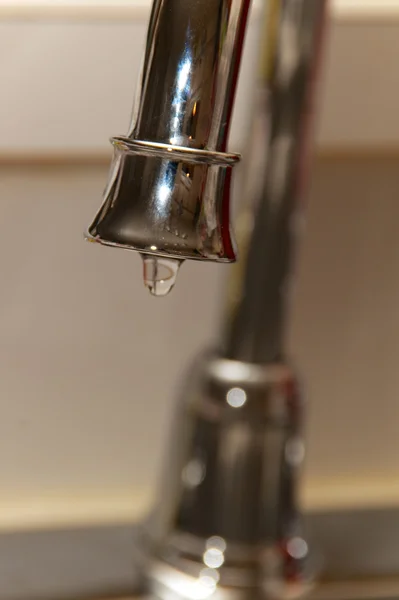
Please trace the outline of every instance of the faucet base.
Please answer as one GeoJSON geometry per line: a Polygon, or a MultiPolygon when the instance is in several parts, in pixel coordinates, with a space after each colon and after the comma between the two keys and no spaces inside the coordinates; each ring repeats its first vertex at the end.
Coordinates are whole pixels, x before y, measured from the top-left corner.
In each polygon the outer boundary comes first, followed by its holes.
{"type": "Polygon", "coordinates": [[[296,503],[296,480],[304,449],[300,434],[303,406],[296,377],[290,367],[284,364],[260,365],[225,359],[215,353],[207,352],[200,356],[188,373],[175,420],[176,428],[172,435],[171,450],[165,470],[159,505],[147,534],[154,540],[145,576],[149,592],[162,600],[171,600],[172,596],[186,600],[201,600],[212,596],[239,600],[256,595],[269,598],[295,597],[307,589],[312,578],[309,568],[308,545],[302,534],[301,521],[296,503]]]}

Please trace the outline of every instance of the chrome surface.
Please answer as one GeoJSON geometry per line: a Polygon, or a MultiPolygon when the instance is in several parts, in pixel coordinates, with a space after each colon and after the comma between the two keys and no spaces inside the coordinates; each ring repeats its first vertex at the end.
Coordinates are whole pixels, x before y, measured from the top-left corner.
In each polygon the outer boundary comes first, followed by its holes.
{"type": "Polygon", "coordinates": [[[149,593],[163,600],[171,598],[244,598],[255,595],[274,598],[294,597],[307,591],[312,578],[308,544],[304,537],[296,497],[298,468],[303,459],[304,447],[300,432],[302,401],[297,380],[284,358],[283,338],[287,289],[292,266],[292,245],[297,232],[298,215],[307,156],[315,76],[323,29],[325,4],[322,0],[280,0],[269,4],[265,41],[265,66],[259,81],[258,100],[246,176],[247,187],[243,189],[248,202],[239,222],[241,261],[233,269],[221,344],[216,352],[202,355],[188,375],[175,423],[168,464],[164,468],[164,479],[159,496],[160,500],[149,536],[153,544],[145,574],[149,593]]]}
{"type": "Polygon", "coordinates": [[[103,205],[88,230],[87,239],[107,245],[142,251],[148,254],[229,262],[235,259],[234,242],[231,237],[229,213],[231,168],[240,156],[226,152],[228,133],[250,0],[154,0],[145,53],[131,125],[127,136],[113,138],[114,157],[103,205]]]}
{"type": "Polygon", "coordinates": [[[297,474],[304,455],[304,448],[300,433],[303,406],[298,383],[290,367],[281,364],[257,365],[224,359],[207,352],[199,358],[187,375],[171,440],[171,451],[163,471],[164,478],[159,495],[160,502],[149,533],[161,542],[155,545],[146,573],[149,592],[162,599],[171,597],[200,598],[225,596],[246,597],[258,590],[268,596],[295,595],[311,580],[307,559],[308,545],[303,536],[295,495],[297,474]]]}
{"type": "Polygon", "coordinates": [[[237,235],[241,262],[233,268],[227,306],[224,315],[223,354],[233,359],[263,363],[278,360],[284,353],[284,329],[286,322],[286,308],[292,281],[293,254],[296,240],[303,227],[303,198],[308,166],[310,136],[314,109],[313,105],[318,63],[320,59],[326,2],[322,0],[285,0],[274,4],[276,17],[270,18],[267,29],[264,65],[258,83],[253,130],[248,151],[247,169],[242,195],[248,202],[238,220],[237,235]]]}
{"type": "MultiPolygon", "coordinates": [[[[249,200],[239,221],[240,263],[233,269],[221,342],[216,351],[202,355],[188,373],[175,421],[170,453],[151,526],[142,528],[150,552],[143,573],[148,593],[162,600],[253,597],[292,598],[305,592],[312,576],[296,498],[298,468],[305,452],[300,430],[303,407],[298,381],[284,357],[284,330],[287,292],[291,277],[293,244],[297,231],[307,157],[316,69],[319,60],[326,2],[322,0],[270,0],[267,5],[263,53],[264,65],[259,84],[250,153],[247,157],[246,186],[241,194],[249,200]]],[[[163,296],[172,286],[175,278],[158,276],[161,268],[176,272],[185,257],[229,262],[235,258],[229,223],[229,192],[231,167],[238,158],[225,150],[249,2],[244,0],[154,0],[138,96],[128,137],[113,138],[115,155],[104,203],[88,233],[93,241],[139,250],[144,256],[144,278],[152,293],[163,296]]]]}

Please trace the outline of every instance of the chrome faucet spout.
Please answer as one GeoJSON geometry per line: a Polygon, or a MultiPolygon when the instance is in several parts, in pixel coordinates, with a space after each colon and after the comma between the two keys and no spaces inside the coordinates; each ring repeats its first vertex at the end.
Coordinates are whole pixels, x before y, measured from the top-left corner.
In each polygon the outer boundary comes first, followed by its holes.
{"type": "Polygon", "coordinates": [[[235,261],[235,245],[230,233],[229,205],[231,169],[240,157],[226,151],[228,134],[250,0],[155,0],[152,10],[144,59],[130,128],[127,136],[113,138],[114,160],[103,204],[90,227],[87,236],[91,240],[107,245],[137,250],[146,254],[181,260],[186,258],[226,262],[235,261]]]}

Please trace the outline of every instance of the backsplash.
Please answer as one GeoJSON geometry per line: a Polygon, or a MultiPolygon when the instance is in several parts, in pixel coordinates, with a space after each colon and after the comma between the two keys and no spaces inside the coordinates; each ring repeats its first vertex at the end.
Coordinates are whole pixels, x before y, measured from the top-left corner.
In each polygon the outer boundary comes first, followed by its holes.
{"type": "MultiPolygon", "coordinates": [[[[0,308],[0,386],[2,410],[0,425],[0,467],[2,482],[1,502],[28,502],[30,497],[49,502],[82,496],[129,496],[153,488],[180,375],[193,354],[217,335],[216,299],[228,267],[194,263],[183,265],[176,289],[164,300],[150,297],[142,284],[140,258],[134,254],[83,243],[82,232],[98,201],[108,170],[104,167],[4,167],[0,169],[2,290],[0,308]]],[[[316,166],[307,232],[300,261],[290,344],[293,356],[304,374],[309,398],[307,485],[321,502],[320,490],[382,478],[395,481],[397,470],[398,375],[399,337],[399,287],[398,204],[399,174],[395,160],[320,161],[316,166]]]]}
{"type": "MultiPolygon", "coordinates": [[[[42,506],[40,519],[78,520],[80,510],[101,520],[116,518],[119,510],[131,515],[138,497],[146,499],[155,483],[181,372],[196,351],[217,336],[216,304],[229,267],[198,264],[184,264],[174,293],[162,300],[150,297],[142,285],[141,262],[136,255],[83,243],[82,233],[97,207],[107,176],[108,136],[126,132],[146,24],[146,10],[134,21],[0,22],[0,50],[3,86],[0,101],[0,246],[2,285],[0,308],[0,392],[2,416],[0,423],[0,528],[16,519],[29,521],[33,504],[42,506]]],[[[399,38],[396,24],[333,23],[317,145],[325,157],[317,161],[313,182],[308,229],[303,246],[290,337],[292,353],[304,375],[309,397],[308,446],[304,499],[307,506],[372,503],[398,502],[397,457],[399,322],[398,314],[399,220],[397,157],[379,154],[382,150],[394,154],[399,142],[399,121],[395,118],[399,94],[399,78],[393,64],[399,38]],[[379,81],[370,87],[369,74],[372,69],[379,81]],[[369,66],[376,62],[385,66],[377,72],[369,66]],[[357,154],[347,160],[342,153],[357,154]]],[[[231,148],[244,152],[250,112],[257,29],[252,18],[237,101],[231,148]]]]}

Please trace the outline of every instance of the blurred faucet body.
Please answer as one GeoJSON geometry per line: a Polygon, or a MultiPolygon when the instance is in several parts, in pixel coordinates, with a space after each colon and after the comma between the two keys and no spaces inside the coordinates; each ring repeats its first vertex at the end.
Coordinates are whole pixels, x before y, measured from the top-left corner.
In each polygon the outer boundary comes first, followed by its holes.
{"type": "MultiPolygon", "coordinates": [[[[294,246],[301,221],[303,188],[306,172],[317,67],[321,52],[326,6],[325,0],[269,0],[266,7],[252,134],[241,192],[244,202],[236,227],[241,260],[232,269],[218,348],[201,354],[189,371],[179,404],[158,505],[147,535],[152,541],[144,577],[151,593],[163,600],[178,597],[194,600],[212,596],[242,598],[250,594],[280,597],[302,593],[309,578],[306,543],[303,537],[296,498],[297,474],[304,452],[300,434],[303,415],[303,399],[296,374],[286,359],[284,349],[287,298],[291,278],[294,246]]],[[[88,231],[87,238],[108,245],[137,250],[152,264],[152,277],[157,277],[159,264],[190,259],[226,262],[235,261],[235,242],[230,230],[230,181],[232,168],[240,157],[226,149],[250,0],[154,0],[132,123],[127,136],[113,138],[114,158],[103,204],[88,231]]]]}

